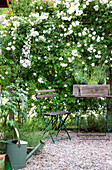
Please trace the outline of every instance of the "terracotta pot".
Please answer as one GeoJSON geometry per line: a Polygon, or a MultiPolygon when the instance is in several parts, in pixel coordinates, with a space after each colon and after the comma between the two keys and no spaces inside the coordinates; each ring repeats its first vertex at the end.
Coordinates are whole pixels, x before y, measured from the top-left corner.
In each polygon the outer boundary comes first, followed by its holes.
{"type": "Polygon", "coordinates": [[[5,158],[6,154],[2,154],[1,156],[0,154],[0,170],[5,170],[5,158]]]}

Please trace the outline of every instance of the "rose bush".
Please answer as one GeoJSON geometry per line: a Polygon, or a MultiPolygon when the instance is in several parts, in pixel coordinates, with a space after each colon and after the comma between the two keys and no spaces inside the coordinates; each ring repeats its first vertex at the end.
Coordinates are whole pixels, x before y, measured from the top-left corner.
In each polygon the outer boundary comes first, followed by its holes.
{"type": "MultiPolygon", "coordinates": [[[[33,103],[36,104],[36,100],[31,97],[35,92],[35,89],[55,88],[59,95],[58,98],[60,103],[64,105],[64,109],[75,111],[77,108],[77,103],[72,94],[73,84],[90,84],[107,83],[109,72],[109,67],[111,70],[112,64],[112,48],[111,50],[112,42],[112,0],[48,0],[22,0],[18,1],[12,0],[12,5],[10,6],[8,14],[2,13],[1,17],[4,17],[4,22],[1,28],[0,35],[2,45],[1,49],[2,49],[0,61],[0,74],[4,88],[11,83],[16,84],[17,79],[24,88],[24,89],[28,91],[29,97],[29,105],[31,108],[33,103]]],[[[84,110],[85,99],[84,98],[82,106],[84,110]]],[[[89,107],[86,101],[86,109],[89,107]]]]}

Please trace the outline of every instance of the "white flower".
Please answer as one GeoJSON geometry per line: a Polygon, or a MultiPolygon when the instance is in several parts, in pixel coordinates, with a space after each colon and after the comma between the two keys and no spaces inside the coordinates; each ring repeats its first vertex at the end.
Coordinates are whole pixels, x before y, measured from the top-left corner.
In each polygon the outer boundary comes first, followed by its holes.
{"type": "Polygon", "coordinates": [[[101,37],[101,40],[104,40],[104,37],[101,37]]]}
{"type": "Polygon", "coordinates": [[[74,26],[74,27],[79,25],[81,23],[78,21],[74,22],[72,22],[72,26],[74,26]]]}
{"type": "Polygon", "coordinates": [[[31,13],[30,15],[37,18],[39,17],[39,13],[31,13]]]}
{"type": "Polygon", "coordinates": [[[67,94],[65,94],[65,97],[67,97],[67,94]]]}
{"type": "Polygon", "coordinates": [[[44,36],[43,34],[43,36],[39,36],[38,39],[42,41],[46,41],[46,40],[44,36]]]}
{"type": "Polygon", "coordinates": [[[90,60],[93,58],[89,57],[87,58],[90,60]]]}
{"type": "Polygon", "coordinates": [[[30,35],[31,36],[35,37],[39,35],[39,34],[36,30],[35,32],[33,27],[30,32],[31,32],[30,35]]]}
{"type": "Polygon", "coordinates": [[[16,21],[14,21],[13,24],[16,30],[17,28],[18,27],[20,26],[20,22],[16,21]]]}
{"type": "Polygon", "coordinates": [[[84,36],[87,34],[84,30],[82,33],[83,37],[84,36]]]}
{"type": "Polygon", "coordinates": [[[36,76],[36,73],[33,73],[34,76],[36,76]]]}
{"type": "Polygon", "coordinates": [[[95,63],[92,63],[91,65],[92,67],[95,66],[95,63]]]}
{"type": "Polygon", "coordinates": [[[89,33],[88,37],[92,37],[91,33],[90,35],[89,33]]]}
{"type": "Polygon", "coordinates": [[[93,35],[92,40],[95,40],[95,36],[94,37],[93,35]]]}
{"type": "Polygon", "coordinates": [[[99,6],[97,5],[96,4],[93,8],[97,11],[99,10],[99,6]]]}
{"type": "Polygon", "coordinates": [[[95,58],[101,58],[101,55],[95,55],[95,58]]]}
{"type": "Polygon", "coordinates": [[[93,49],[93,52],[96,52],[96,49],[93,49]]]}
{"type": "Polygon", "coordinates": [[[73,62],[72,61],[72,60],[69,56],[68,59],[69,63],[73,62]]]}
{"type": "Polygon", "coordinates": [[[108,60],[105,60],[105,63],[108,63],[108,60]]]}
{"type": "Polygon", "coordinates": [[[65,44],[68,46],[70,46],[70,43],[65,44]]]}
{"type": "Polygon", "coordinates": [[[76,48],[75,50],[72,50],[72,55],[74,56],[78,56],[76,48]]]}
{"type": "Polygon", "coordinates": [[[82,37],[81,36],[81,33],[79,31],[78,36],[82,37]]]}
{"type": "Polygon", "coordinates": [[[83,6],[84,10],[86,7],[86,5],[84,3],[83,6]]]}
{"type": "Polygon", "coordinates": [[[43,106],[43,109],[46,109],[46,106],[43,106]]]}
{"type": "Polygon", "coordinates": [[[46,13],[42,12],[40,18],[39,16],[39,20],[41,20],[48,19],[49,15],[49,13],[46,13]]]}
{"type": "Polygon", "coordinates": [[[102,5],[104,4],[108,4],[108,0],[99,0],[102,5]]]}
{"type": "Polygon", "coordinates": [[[96,35],[96,31],[95,31],[91,34],[96,35]]]}
{"type": "Polygon", "coordinates": [[[11,42],[10,43],[9,41],[8,46],[11,46],[11,42]]]}
{"type": "Polygon", "coordinates": [[[101,54],[101,51],[98,51],[98,54],[101,54]]]}
{"type": "Polygon", "coordinates": [[[8,50],[8,51],[12,49],[9,47],[7,47],[6,50],[8,50]]]}
{"type": "Polygon", "coordinates": [[[37,80],[41,83],[45,83],[44,82],[41,77],[37,80]]]}
{"type": "Polygon", "coordinates": [[[84,68],[84,71],[87,71],[87,68],[84,68]]]}
{"type": "Polygon", "coordinates": [[[38,42],[38,39],[36,37],[35,41],[38,42]]]}
{"type": "Polygon", "coordinates": [[[11,47],[13,51],[14,50],[17,49],[13,46],[11,47]]]}
{"type": "Polygon", "coordinates": [[[64,87],[65,87],[69,86],[65,84],[64,87]]]}
{"type": "Polygon", "coordinates": [[[85,43],[84,46],[87,46],[87,43],[85,43]]]}
{"type": "Polygon", "coordinates": [[[82,62],[82,64],[85,64],[85,62],[82,62]]]}
{"type": "Polygon", "coordinates": [[[98,36],[96,40],[98,42],[100,42],[100,37],[98,36]]]}
{"type": "Polygon", "coordinates": [[[75,9],[75,6],[71,6],[67,11],[68,14],[70,14],[74,13],[75,9]]]}
{"type": "Polygon", "coordinates": [[[81,10],[76,10],[76,16],[78,16],[82,15],[83,11],[81,10]]]}
{"type": "Polygon", "coordinates": [[[65,63],[61,63],[59,64],[63,67],[66,67],[68,65],[65,63]]]}
{"type": "Polygon", "coordinates": [[[81,47],[82,46],[79,41],[77,44],[77,47],[81,47]]]}
{"type": "Polygon", "coordinates": [[[64,59],[61,57],[58,59],[61,61],[64,59]]]}

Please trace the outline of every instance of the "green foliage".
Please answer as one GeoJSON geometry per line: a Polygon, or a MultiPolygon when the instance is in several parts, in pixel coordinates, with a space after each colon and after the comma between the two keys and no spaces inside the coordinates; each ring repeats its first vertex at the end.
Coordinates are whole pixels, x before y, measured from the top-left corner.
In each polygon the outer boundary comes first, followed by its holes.
{"type": "MultiPolygon", "coordinates": [[[[28,107],[27,102],[27,92],[18,86],[18,83],[17,85],[11,84],[10,86],[6,86],[5,90],[2,92],[1,101],[1,110],[0,117],[1,117],[3,122],[2,127],[4,124],[5,126],[7,122],[7,118],[12,112],[15,116],[15,119],[18,119],[18,122],[20,122],[20,118],[21,114],[22,116],[26,121],[27,117],[26,111],[28,107]]],[[[14,127],[16,126],[15,121],[11,120],[9,120],[8,123],[10,127],[14,127]]]]}
{"type": "MultiPolygon", "coordinates": [[[[76,98],[72,97],[73,84],[103,84],[108,82],[108,78],[109,70],[112,66],[112,57],[111,42],[112,34],[111,30],[112,26],[112,17],[111,13],[112,9],[112,1],[105,2],[96,0],[86,1],[65,1],[56,1],[48,0],[44,1],[40,0],[21,0],[17,3],[13,0],[12,1],[12,5],[10,5],[9,9],[0,10],[3,13],[0,16],[4,18],[4,24],[0,26],[0,42],[2,45],[0,48],[0,89],[2,86],[3,94],[8,100],[6,104],[2,106],[3,115],[0,112],[0,116],[3,116],[6,123],[8,114],[12,112],[20,117],[24,117],[26,120],[26,112],[30,118],[36,110],[39,115],[39,107],[34,96],[35,96],[35,89],[40,89],[55,88],[60,97],[58,97],[59,109],[71,110],[74,113],[78,110],[76,98]],[[8,92],[8,88],[13,88],[13,95],[8,92]],[[17,88],[12,87],[12,82],[14,86],[19,82],[17,88]],[[27,90],[27,99],[26,96],[26,92],[27,90]]],[[[82,102],[81,107],[83,108],[83,112],[86,112],[89,107],[86,99],[80,99],[78,103],[82,102]]],[[[98,111],[100,105],[96,99],[95,104],[98,111]]]]}

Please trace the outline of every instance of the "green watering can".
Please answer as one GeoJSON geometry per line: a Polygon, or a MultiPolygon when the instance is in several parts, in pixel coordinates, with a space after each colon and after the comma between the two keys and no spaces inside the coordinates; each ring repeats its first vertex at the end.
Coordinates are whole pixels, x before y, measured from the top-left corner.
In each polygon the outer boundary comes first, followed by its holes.
{"type": "Polygon", "coordinates": [[[41,140],[40,142],[27,156],[27,148],[28,142],[20,140],[19,134],[17,129],[15,127],[15,129],[17,136],[18,140],[9,140],[5,142],[6,144],[6,154],[7,154],[9,158],[11,163],[12,169],[17,170],[15,169],[20,169],[25,168],[26,160],[28,160],[37,149],[43,144],[44,144],[41,140]]]}

